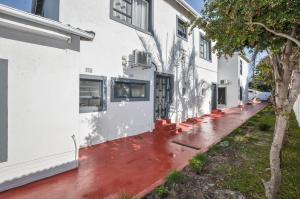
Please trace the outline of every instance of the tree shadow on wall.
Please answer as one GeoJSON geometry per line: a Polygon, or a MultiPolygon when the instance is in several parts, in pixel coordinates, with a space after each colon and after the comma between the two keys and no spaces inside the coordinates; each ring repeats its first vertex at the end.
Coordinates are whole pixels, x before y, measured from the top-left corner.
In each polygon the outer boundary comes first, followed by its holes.
{"type": "Polygon", "coordinates": [[[195,48],[194,41],[194,34],[192,38],[193,46],[188,56],[182,44],[182,40],[178,39],[173,35],[173,41],[171,47],[168,49],[169,51],[166,56],[167,61],[164,61],[163,58],[164,57],[162,48],[161,41],[154,30],[153,37],[153,42],[149,39],[147,40],[143,37],[139,35],[138,36],[143,46],[145,51],[152,54],[153,62],[157,67],[159,71],[158,72],[173,74],[175,78],[174,87],[175,92],[174,101],[170,108],[170,114],[169,112],[171,118],[175,116],[176,120],[180,118],[181,121],[185,121],[189,117],[193,117],[204,114],[203,113],[202,109],[207,92],[210,88],[210,84],[203,79],[199,79],[199,72],[197,71],[196,62],[195,60],[197,55],[195,48]]]}

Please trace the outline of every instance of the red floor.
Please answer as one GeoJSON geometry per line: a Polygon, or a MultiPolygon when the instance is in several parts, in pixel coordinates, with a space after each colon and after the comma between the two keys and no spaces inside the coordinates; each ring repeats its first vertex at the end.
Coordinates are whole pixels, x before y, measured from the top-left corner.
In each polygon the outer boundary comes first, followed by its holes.
{"type": "Polygon", "coordinates": [[[141,196],[149,192],[162,183],[170,171],[184,168],[190,159],[200,151],[191,148],[173,143],[175,141],[191,147],[198,147],[201,151],[205,151],[215,143],[238,127],[255,114],[265,106],[264,104],[253,106],[248,106],[242,111],[239,109],[229,109],[225,115],[215,114],[200,119],[201,122],[193,125],[183,124],[184,129],[189,130],[194,127],[191,133],[185,133],[175,136],[165,135],[163,132],[159,133],[147,133],[137,136],[118,140],[102,144],[89,148],[80,150],[80,165],[79,169],[68,172],[18,188],[0,194],[0,199],[75,199],[86,198],[90,199],[107,198],[116,198],[124,193],[141,196]]]}

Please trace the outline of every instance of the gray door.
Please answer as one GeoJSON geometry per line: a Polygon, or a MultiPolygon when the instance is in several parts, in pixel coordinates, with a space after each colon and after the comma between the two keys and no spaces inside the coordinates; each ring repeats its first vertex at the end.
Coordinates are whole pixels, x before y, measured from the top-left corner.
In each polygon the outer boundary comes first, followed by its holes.
{"type": "Polygon", "coordinates": [[[156,74],[155,83],[155,106],[154,104],[155,110],[155,120],[162,119],[168,119],[169,117],[170,107],[172,102],[173,94],[173,83],[174,79],[173,76],[169,75],[166,75],[156,74]]]}

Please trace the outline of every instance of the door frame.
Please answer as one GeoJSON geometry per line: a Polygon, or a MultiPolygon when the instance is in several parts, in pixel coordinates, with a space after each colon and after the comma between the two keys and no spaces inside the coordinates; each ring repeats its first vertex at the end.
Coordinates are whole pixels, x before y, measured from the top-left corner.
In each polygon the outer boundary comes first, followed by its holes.
{"type": "Polygon", "coordinates": [[[171,97],[170,104],[172,104],[174,100],[174,84],[175,86],[174,78],[174,74],[165,73],[161,72],[154,71],[154,84],[153,89],[154,87],[153,92],[153,118],[154,122],[157,120],[155,114],[156,116],[155,112],[156,96],[156,82],[157,76],[162,76],[170,78],[171,82],[170,81],[171,88],[170,95],[171,97]]]}

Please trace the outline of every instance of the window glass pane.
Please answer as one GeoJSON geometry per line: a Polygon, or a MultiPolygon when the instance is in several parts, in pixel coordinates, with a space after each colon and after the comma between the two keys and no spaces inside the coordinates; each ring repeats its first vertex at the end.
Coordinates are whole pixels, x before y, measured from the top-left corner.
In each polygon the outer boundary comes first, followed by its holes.
{"type": "Polygon", "coordinates": [[[126,98],[130,97],[130,88],[129,84],[125,83],[117,82],[115,82],[114,89],[114,93],[116,98],[126,98]]]}
{"type": "Polygon", "coordinates": [[[148,1],[144,0],[133,0],[133,15],[132,24],[142,29],[147,30],[148,30],[149,12],[149,5],[148,1]]]}
{"type": "Polygon", "coordinates": [[[143,98],[146,97],[146,85],[144,84],[131,84],[131,97],[143,98]]]}
{"type": "Polygon", "coordinates": [[[92,112],[99,111],[102,105],[101,102],[102,97],[103,99],[102,92],[102,81],[86,80],[80,80],[80,112],[92,112]]]}
{"type": "Polygon", "coordinates": [[[139,27],[145,30],[148,30],[148,23],[149,3],[147,1],[143,0],[142,0],[141,9],[141,27],[139,27]]]}
{"type": "Polygon", "coordinates": [[[133,22],[131,21],[132,13],[132,4],[131,0],[114,0],[113,5],[113,16],[125,22],[129,23],[133,22]]]}
{"type": "Polygon", "coordinates": [[[184,38],[187,38],[187,28],[185,24],[185,22],[180,19],[176,19],[178,20],[177,23],[178,30],[176,31],[178,31],[178,35],[184,38]]]}

